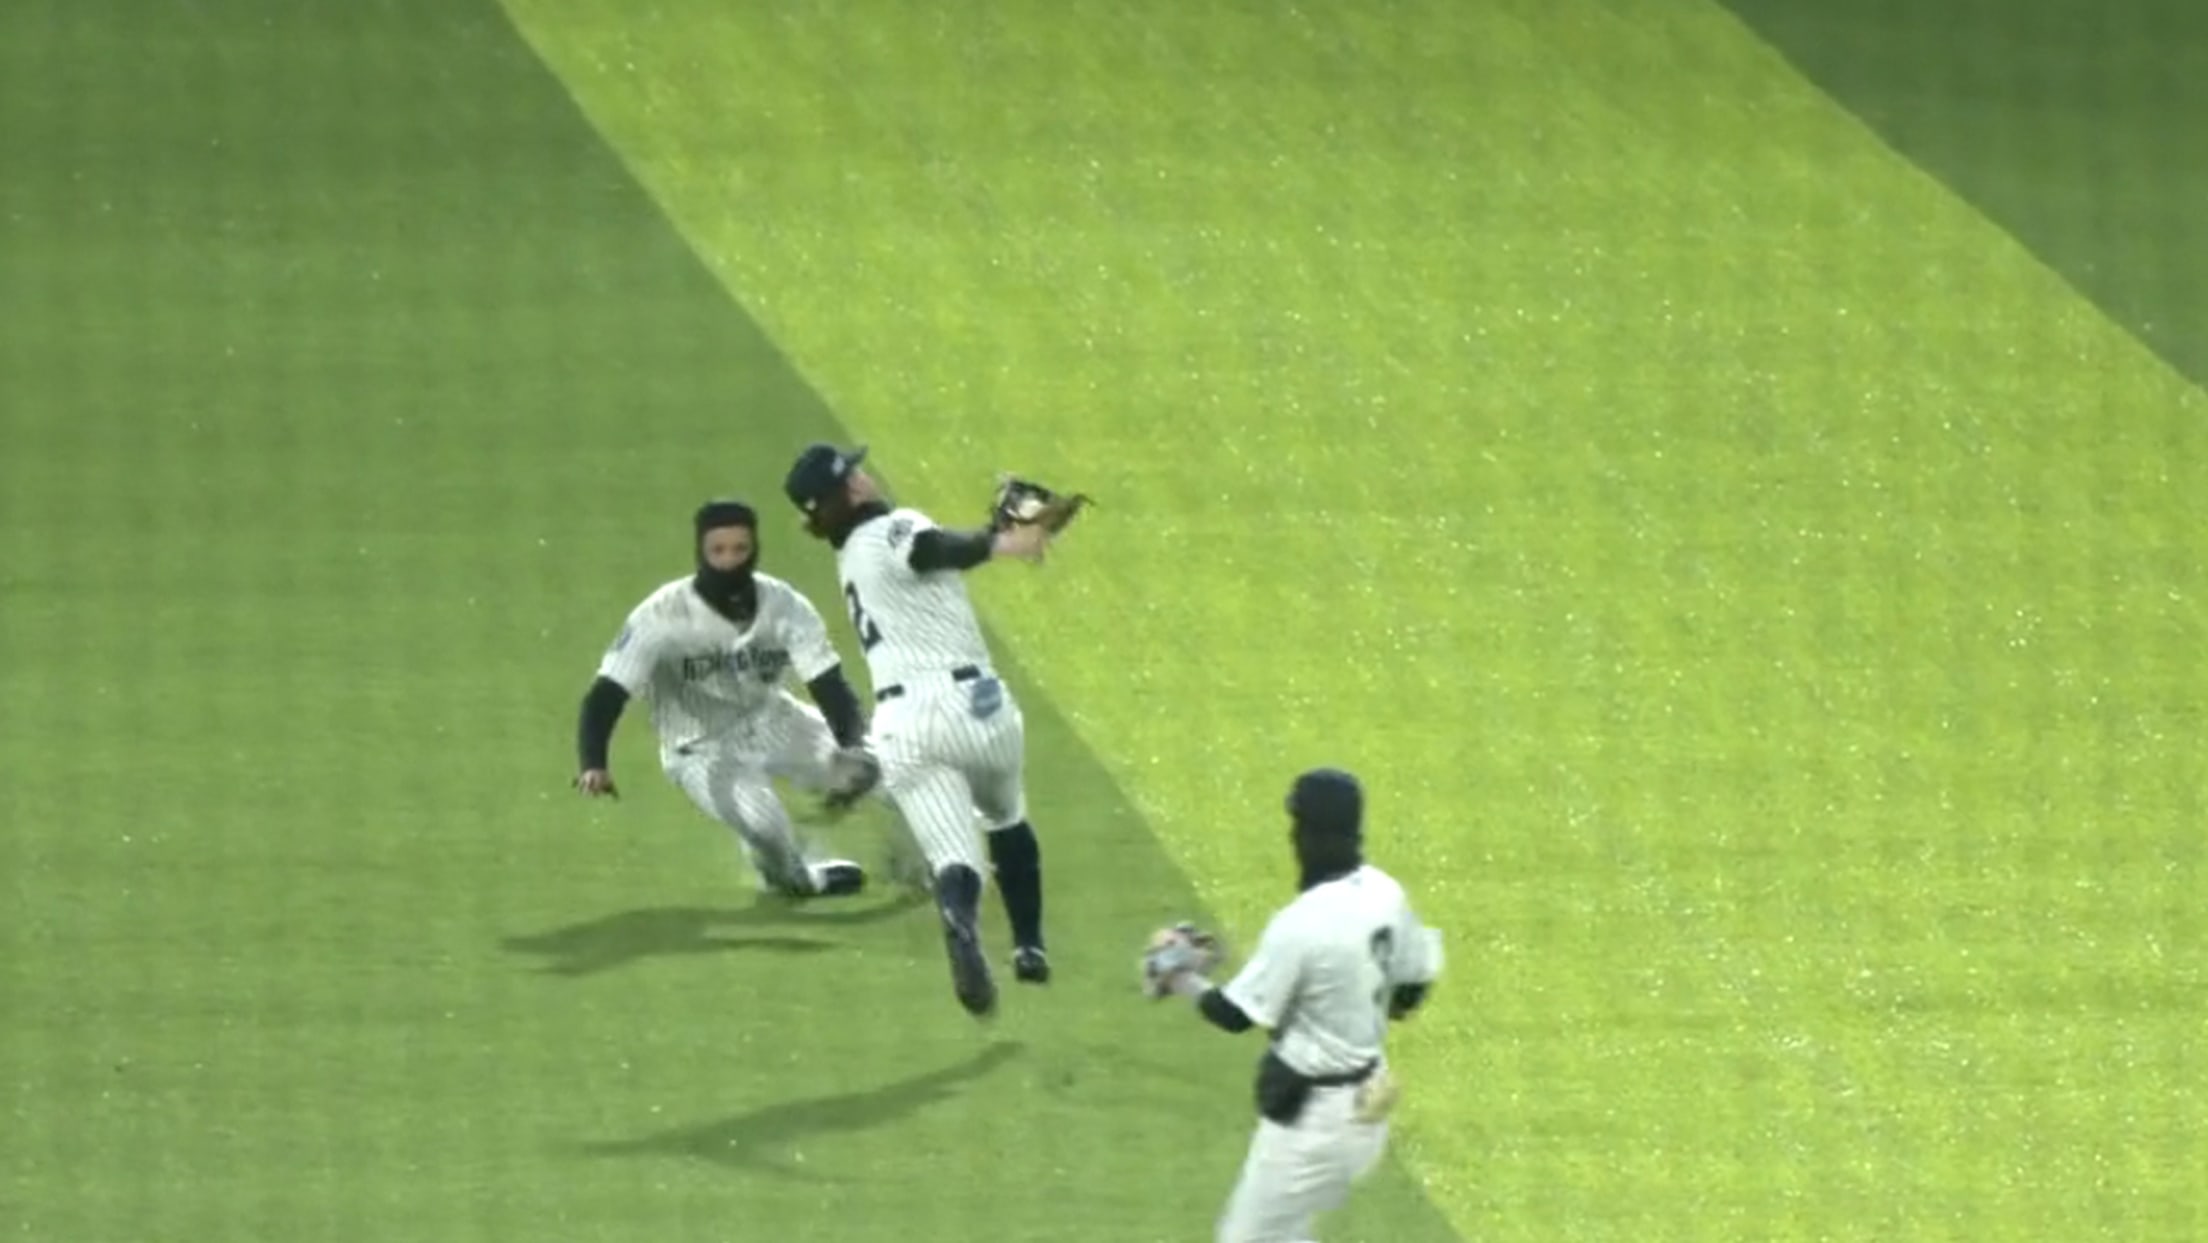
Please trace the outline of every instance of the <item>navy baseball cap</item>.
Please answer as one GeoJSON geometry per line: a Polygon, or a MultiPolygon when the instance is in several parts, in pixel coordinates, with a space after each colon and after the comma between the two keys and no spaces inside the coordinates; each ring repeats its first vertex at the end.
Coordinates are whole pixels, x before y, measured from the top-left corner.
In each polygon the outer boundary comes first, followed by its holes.
{"type": "Polygon", "coordinates": [[[822,442],[809,446],[799,455],[786,477],[785,492],[794,505],[806,512],[811,513],[823,499],[837,491],[866,457],[867,449],[862,445],[846,451],[822,442]]]}

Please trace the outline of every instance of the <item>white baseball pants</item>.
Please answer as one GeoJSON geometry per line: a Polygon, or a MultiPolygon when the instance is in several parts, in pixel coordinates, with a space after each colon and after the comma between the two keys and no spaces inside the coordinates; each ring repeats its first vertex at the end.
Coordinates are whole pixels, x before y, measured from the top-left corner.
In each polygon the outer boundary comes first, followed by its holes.
{"type": "Polygon", "coordinates": [[[837,747],[832,732],[818,709],[791,698],[780,701],[736,731],[673,751],[662,757],[666,774],[701,811],[733,829],[745,856],[765,887],[800,892],[811,886],[810,855],[772,782],[779,777],[809,791],[826,789],[829,759],[837,747]]]}
{"type": "Polygon", "coordinates": [[[1298,1120],[1289,1127],[1260,1117],[1238,1181],[1217,1224],[1216,1243],[1314,1243],[1316,1218],[1345,1204],[1353,1186],[1372,1171],[1385,1151],[1388,1122],[1362,1123],[1353,1118],[1359,1088],[1351,1085],[1314,1088],[1298,1120]]]}
{"type": "Polygon", "coordinates": [[[948,672],[912,676],[897,684],[901,693],[878,701],[869,736],[883,768],[882,790],[910,828],[933,873],[952,863],[967,863],[985,878],[991,875],[988,853],[976,815],[991,828],[1007,828],[1027,818],[1024,784],[1024,717],[1009,688],[992,672],[983,669],[979,676],[959,680],[948,672]]]}

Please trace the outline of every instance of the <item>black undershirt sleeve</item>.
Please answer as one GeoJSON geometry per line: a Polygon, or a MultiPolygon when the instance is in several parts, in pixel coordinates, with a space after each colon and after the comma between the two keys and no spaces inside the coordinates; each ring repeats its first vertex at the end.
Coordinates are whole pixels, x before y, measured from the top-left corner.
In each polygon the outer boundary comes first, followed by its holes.
{"type": "Polygon", "coordinates": [[[962,571],[980,565],[991,557],[995,533],[987,528],[965,531],[931,528],[914,534],[907,556],[908,566],[918,574],[947,569],[962,571]]]}
{"type": "Polygon", "coordinates": [[[840,666],[834,666],[820,676],[807,683],[811,696],[829,724],[839,746],[848,747],[856,745],[864,736],[865,726],[857,694],[843,674],[840,666]]]}
{"type": "Polygon", "coordinates": [[[617,682],[602,676],[592,683],[582,702],[578,726],[579,765],[583,771],[608,768],[608,753],[612,735],[629,697],[628,692],[617,682]]]}
{"type": "Polygon", "coordinates": [[[1401,1019],[1406,1017],[1420,1006],[1426,998],[1429,986],[1422,983],[1396,985],[1390,998],[1389,1015],[1391,1019],[1401,1019]]]}
{"type": "Polygon", "coordinates": [[[1214,987],[1199,996],[1197,1005],[1202,1017],[1229,1034],[1235,1034],[1247,1030],[1254,1025],[1250,1017],[1218,988],[1214,987]]]}

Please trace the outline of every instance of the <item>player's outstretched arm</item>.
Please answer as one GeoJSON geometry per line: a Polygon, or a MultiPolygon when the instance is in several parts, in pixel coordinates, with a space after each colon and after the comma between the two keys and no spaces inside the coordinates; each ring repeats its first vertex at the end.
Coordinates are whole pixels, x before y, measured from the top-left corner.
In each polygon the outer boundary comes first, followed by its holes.
{"type": "Polygon", "coordinates": [[[828,723],[838,745],[846,748],[855,747],[865,739],[866,725],[858,695],[837,663],[806,682],[809,693],[828,723]]]}
{"type": "Polygon", "coordinates": [[[1050,535],[1039,524],[1015,524],[1000,529],[984,528],[959,530],[931,527],[914,534],[907,552],[907,564],[917,574],[944,570],[965,571],[999,558],[1010,557],[1031,561],[1041,561],[1050,535]]]}
{"type": "Polygon", "coordinates": [[[861,701],[843,673],[840,659],[829,638],[824,620],[806,595],[780,586],[790,599],[786,614],[794,673],[801,679],[828,724],[839,747],[850,749],[863,742],[867,725],[861,711],[861,701]]]}
{"type": "Polygon", "coordinates": [[[577,737],[579,774],[574,784],[587,795],[609,794],[618,797],[618,792],[610,776],[608,755],[612,736],[629,698],[627,689],[610,677],[601,675],[594,680],[583,699],[579,714],[577,737]]]}
{"type": "Polygon", "coordinates": [[[612,735],[629,698],[648,692],[653,671],[660,666],[666,638],[642,605],[630,617],[600,660],[595,679],[585,696],[580,710],[577,739],[580,773],[574,784],[587,795],[609,794],[619,797],[608,770],[608,753],[612,735]]]}

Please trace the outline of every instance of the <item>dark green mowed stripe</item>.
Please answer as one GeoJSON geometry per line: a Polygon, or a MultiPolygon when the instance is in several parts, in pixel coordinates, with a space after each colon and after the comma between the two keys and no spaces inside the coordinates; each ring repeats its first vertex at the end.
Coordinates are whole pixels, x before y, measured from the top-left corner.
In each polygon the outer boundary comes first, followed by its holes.
{"type": "Polygon", "coordinates": [[[1813,0],[1726,0],[1732,10],[1894,147],[1942,180],[2034,250],[2074,285],[2196,382],[2208,382],[2208,250],[2202,243],[2201,206],[2208,198],[2208,7],[2188,0],[1928,0],[1875,0],[1841,6],[1813,0]]]}
{"type": "MultiPolygon", "coordinates": [[[[826,601],[829,565],[772,502],[794,445],[833,430],[828,412],[701,268],[491,6],[440,0],[310,7],[255,0],[159,6],[55,2],[0,15],[0,117],[11,165],[0,185],[0,507],[0,753],[11,775],[0,847],[0,1072],[11,1143],[0,1147],[0,1234],[28,1239],[261,1238],[408,1239],[1118,1239],[1202,1236],[1234,1175],[1247,1125],[1243,1068],[1256,1050],[1132,999],[1128,934],[1191,910],[1190,896],[1111,783],[1024,679],[1062,982],[981,1032],[951,1005],[927,915],[868,899],[849,923],[753,909],[730,844],[657,781],[642,720],[627,724],[616,754],[631,793],[620,808],[584,811],[566,791],[573,702],[624,607],[684,564],[688,508],[716,491],[763,499],[769,563],[826,601]]],[[[1406,1180],[1390,1175],[1345,1223],[1342,1238],[1447,1239],[1406,1180]]]]}

